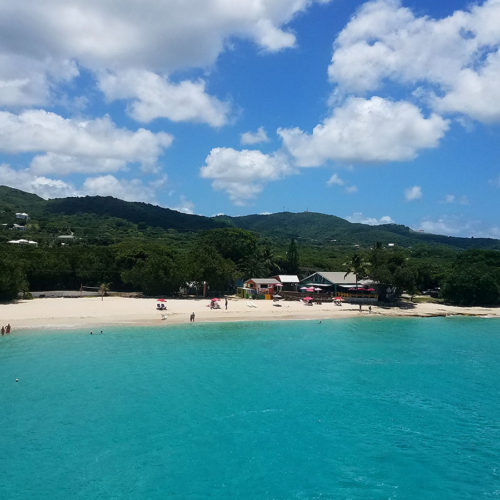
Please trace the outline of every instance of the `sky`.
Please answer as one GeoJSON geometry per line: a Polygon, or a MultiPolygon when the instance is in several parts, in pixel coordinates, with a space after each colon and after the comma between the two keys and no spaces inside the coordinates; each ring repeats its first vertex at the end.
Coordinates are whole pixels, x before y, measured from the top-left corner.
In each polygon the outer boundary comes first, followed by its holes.
{"type": "Polygon", "coordinates": [[[399,223],[426,232],[457,236],[500,237],[500,0],[471,1],[453,0],[206,0],[44,0],[0,0],[0,183],[49,198],[91,195],[113,196],[130,201],[142,201],[201,215],[318,211],[367,224],[399,223]]]}

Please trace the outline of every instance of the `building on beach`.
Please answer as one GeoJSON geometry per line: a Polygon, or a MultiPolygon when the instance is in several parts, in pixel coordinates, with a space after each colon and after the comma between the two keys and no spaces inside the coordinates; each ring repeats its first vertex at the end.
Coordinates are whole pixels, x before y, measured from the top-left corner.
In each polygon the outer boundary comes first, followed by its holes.
{"type": "Polygon", "coordinates": [[[337,293],[342,292],[348,292],[360,285],[371,283],[365,280],[358,281],[354,273],[346,273],[342,271],[336,272],[316,272],[303,279],[299,283],[298,288],[305,287],[312,287],[321,289],[321,291],[337,293]]]}
{"type": "Polygon", "coordinates": [[[270,298],[276,293],[281,290],[283,286],[280,281],[274,278],[252,278],[243,282],[243,287],[238,288],[238,294],[246,298],[255,298],[260,295],[266,298],[270,298]]]}
{"type": "Polygon", "coordinates": [[[297,275],[275,275],[277,276],[272,276],[272,278],[278,280],[283,286],[282,290],[285,291],[294,291],[296,290],[300,280],[299,279],[297,275]]]}

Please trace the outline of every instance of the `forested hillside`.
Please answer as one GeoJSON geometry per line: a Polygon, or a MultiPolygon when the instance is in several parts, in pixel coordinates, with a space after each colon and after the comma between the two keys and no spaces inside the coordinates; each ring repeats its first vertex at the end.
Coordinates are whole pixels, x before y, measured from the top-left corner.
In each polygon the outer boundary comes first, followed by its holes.
{"type": "Polygon", "coordinates": [[[140,291],[148,295],[177,293],[182,287],[196,294],[204,280],[212,293],[234,292],[236,284],[251,277],[266,277],[276,274],[297,274],[302,277],[319,270],[350,271],[380,283],[380,290],[388,285],[394,286],[394,297],[405,291],[411,294],[424,290],[441,288],[444,299],[461,304],[496,304],[500,302],[500,241],[491,239],[456,238],[418,233],[399,225],[370,226],[351,223],[335,216],[307,212],[235,217],[223,216],[212,218],[186,214],[143,203],[131,203],[109,197],[66,198],[46,201],[34,195],[0,186],[0,300],[15,298],[20,291],[75,288],[104,285],[116,291],[140,291]],[[29,213],[28,221],[16,219],[16,211],[29,213]],[[32,242],[24,244],[7,243],[20,239],[32,242]]]}

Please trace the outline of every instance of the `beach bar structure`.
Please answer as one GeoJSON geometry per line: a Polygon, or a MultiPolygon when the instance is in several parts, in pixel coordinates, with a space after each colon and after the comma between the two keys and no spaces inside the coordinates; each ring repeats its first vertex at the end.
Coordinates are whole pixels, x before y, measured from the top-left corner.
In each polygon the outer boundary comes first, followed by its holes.
{"type": "Polygon", "coordinates": [[[283,285],[282,290],[283,291],[293,291],[297,290],[297,287],[300,281],[297,275],[277,275],[272,277],[272,278],[277,280],[283,285]]]}
{"type": "Polygon", "coordinates": [[[336,294],[343,292],[348,292],[357,285],[359,286],[361,282],[357,281],[355,273],[346,273],[342,271],[337,272],[316,272],[309,276],[303,279],[299,283],[299,289],[303,287],[311,287],[318,288],[322,291],[327,292],[332,292],[336,294]]]}
{"type": "Polygon", "coordinates": [[[243,282],[243,287],[238,289],[238,295],[242,296],[245,298],[263,298],[270,299],[276,293],[281,290],[283,285],[276,279],[272,278],[252,278],[243,282]]]}

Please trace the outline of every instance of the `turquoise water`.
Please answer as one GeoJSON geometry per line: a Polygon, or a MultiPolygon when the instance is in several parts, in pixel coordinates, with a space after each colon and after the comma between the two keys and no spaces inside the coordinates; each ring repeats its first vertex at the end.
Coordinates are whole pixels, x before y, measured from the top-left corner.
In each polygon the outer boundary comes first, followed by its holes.
{"type": "Polygon", "coordinates": [[[283,322],[244,324],[200,324],[158,328],[115,328],[93,337],[86,332],[16,332],[0,339],[0,499],[138,498],[349,499],[500,498],[500,405],[499,396],[500,324],[499,320],[451,318],[380,320],[373,318],[324,322],[283,322]]]}

